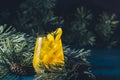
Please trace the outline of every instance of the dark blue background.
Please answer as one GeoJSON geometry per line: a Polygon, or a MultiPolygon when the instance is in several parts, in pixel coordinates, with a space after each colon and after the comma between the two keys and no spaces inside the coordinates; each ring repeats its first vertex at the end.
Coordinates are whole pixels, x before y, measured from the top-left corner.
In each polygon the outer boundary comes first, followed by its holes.
{"type": "Polygon", "coordinates": [[[97,80],[120,80],[120,50],[116,49],[94,49],[96,50],[92,50],[91,55],[89,58],[90,59],[88,59],[92,66],[92,71],[96,76],[97,80]]]}

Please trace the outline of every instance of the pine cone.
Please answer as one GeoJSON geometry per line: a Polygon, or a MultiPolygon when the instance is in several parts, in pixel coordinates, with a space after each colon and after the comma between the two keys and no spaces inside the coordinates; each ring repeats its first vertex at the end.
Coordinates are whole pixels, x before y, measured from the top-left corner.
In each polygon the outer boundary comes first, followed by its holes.
{"type": "Polygon", "coordinates": [[[26,75],[28,73],[22,68],[24,67],[22,67],[16,63],[15,63],[11,65],[10,68],[11,72],[15,74],[22,75],[26,75]]]}

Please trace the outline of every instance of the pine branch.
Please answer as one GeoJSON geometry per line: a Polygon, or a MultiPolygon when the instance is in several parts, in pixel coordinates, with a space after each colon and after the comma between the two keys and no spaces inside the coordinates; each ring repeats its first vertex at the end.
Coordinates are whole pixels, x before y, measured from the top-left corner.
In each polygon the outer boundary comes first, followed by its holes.
{"type": "Polygon", "coordinates": [[[73,17],[75,18],[70,22],[69,21],[67,28],[68,26],[67,31],[69,32],[67,32],[65,37],[66,43],[72,44],[71,43],[74,45],[81,46],[83,47],[84,46],[93,46],[95,42],[95,36],[94,36],[92,31],[89,30],[89,29],[91,26],[92,21],[93,17],[92,13],[88,10],[87,10],[83,7],[79,8],[77,8],[77,12],[75,13],[73,17]],[[69,35],[71,36],[68,36],[69,35]]]}
{"type": "Polygon", "coordinates": [[[14,28],[9,28],[7,29],[3,27],[5,26],[1,26],[1,28],[4,30],[1,30],[1,34],[0,39],[1,39],[0,44],[0,64],[1,64],[0,68],[1,72],[0,75],[1,76],[5,75],[3,73],[9,72],[7,73],[13,73],[21,75],[23,72],[23,74],[25,73],[26,75],[26,71],[23,71],[26,69],[22,69],[27,66],[28,67],[33,66],[31,65],[32,63],[33,50],[34,46],[33,48],[34,39],[33,37],[25,34],[24,33],[16,32],[14,28]],[[4,68],[6,70],[1,70],[4,68]],[[14,29],[14,33],[13,35],[13,31],[14,29]],[[13,70],[16,69],[15,71],[13,70]],[[4,72],[5,71],[7,72],[4,72]]]}
{"type": "Polygon", "coordinates": [[[32,31],[37,32],[43,34],[45,30],[46,30],[51,26],[49,26],[52,20],[53,21],[54,21],[56,17],[55,17],[53,13],[53,9],[55,5],[55,1],[57,0],[27,0],[23,2],[20,6],[19,10],[15,12],[17,12],[16,18],[13,22],[14,25],[18,27],[16,28],[19,28],[19,30],[25,31],[29,29],[30,30],[26,32],[29,32],[31,34],[32,31]]]}
{"type": "Polygon", "coordinates": [[[95,80],[95,76],[94,75],[90,73],[90,65],[86,59],[86,57],[90,55],[90,50],[84,51],[84,49],[78,50],[73,49],[73,50],[68,47],[69,46],[64,46],[63,49],[64,49],[65,61],[65,66],[62,67],[63,70],[60,71],[56,70],[58,71],[51,70],[53,71],[47,71],[46,73],[47,68],[46,70],[44,66],[43,65],[44,72],[38,75],[35,79],[36,80],[41,80],[43,79],[48,80],[46,79],[53,80],[95,80]]]}
{"type": "Polygon", "coordinates": [[[96,38],[99,43],[99,39],[102,43],[105,43],[103,45],[109,48],[116,45],[117,43],[117,42],[114,36],[115,31],[117,28],[117,26],[119,22],[120,21],[116,20],[116,14],[109,15],[109,14],[104,12],[104,13],[100,15],[100,17],[98,21],[99,21],[98,24],[97,23],[95,28],[96,34],[96,38]]]}
{"type": "Polygon", "coordinates": [[[0,43],[4,38],[5,40],[8,36],[9,35],[13,34],[15,31],[14,27],[13,29],[12,26],[9,27],[9,29],[5,23],[4,25],[0,25],[0,43]]]}
{"type": "Polygon", "coordinates": [[[95,26],[97,27],[95,28],[98,33],[101,33],[98,35],[101,35],[101,37],[109,38],[111,34],[113,34],[115,28],[118,24],[120,22],[114,19],[116,19],[116,15],[115,14],[109,15],[108,14],[104,12],[101,16],[100,14],[101,19],[100,17],[99,23],[95,26]]]}
{"type": "Polygon", "coordinates": [[[12,73],[7,73],[7,75],[1,78],[0,79],[1,80],[19,80],[19,76],[11,74],[12,73]]]}

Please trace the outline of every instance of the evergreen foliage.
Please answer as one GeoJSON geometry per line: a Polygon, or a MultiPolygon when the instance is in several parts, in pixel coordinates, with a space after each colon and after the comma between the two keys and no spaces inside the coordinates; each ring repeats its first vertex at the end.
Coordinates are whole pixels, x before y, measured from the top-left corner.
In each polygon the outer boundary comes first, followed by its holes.
{"type": "Polygon", "coordinates": [[[81,47],[86,46],[93,45],[95,41],[95,37],[91,31],[89,31],[88,26],[89,28],[91,23],[92,17],[92,13],[91,15],[90,11],[88,11],[83,7],[79,8],[77,8],[77,13],[75,15],[75,20],[74,18],[72,22],[70,22],[69,28],[67,25],[68,32],[66,32],[65,41],[66,39],[65,43],[69,42],[67,43],[71,44],[70,43],[81,46],[83,46],[81,47]]]}
{"type": "Polygon", "coordinates": [[[101,16],[100,14],[100,18],[98,24],[96,25],[95,30],[97,34],[96,36],[98,40],[99,39],[101,41],[98,41],[104,43],[101,45],[107,46],[105,47],[110,47],[116,45],[116,41],[113,36],[115,33],[115,31],[119,22],[119,21],[116,20],[116,15],[114,14],[110,15],[104,12],[101,16]]]}
{"type": "MultiPolygon", "coordinates": [[[[94,17],[93,13],[83,7],[79,8],[77,8],[77,13],[75,13],[72,17],[73,20],[66,21],[68,22],[64,25],[63,29],[65,29],[65,34],[63,38],[63,40],[65,43],[66,44],[71,44],[76,46],[85,47],[93,46],[94,47],[102,47],[106,48],[107,46],[107,48],[114,47],[116,44],[117,46],[118,41],[116,40],[118,40],[115,35],[117,27],[119,23],[119,21],[115,19],[117,18],[115,14],[112,14],[112,15],[105,12],[102,14],[99,15],[101,16],[94,17]],[[114,38],[113,36],[114,34],[114,38]]],[[[68,19],[70,19],[69,17],[68,19]]]]}
{"type": "Polygon", "coordinates": [[[9,74],[5,74],[7,75],[1,78],[0,79],[1,80],[20,80],[20,76],[8,73],[9,74]]]}
{"type": "MultiPolygon", "coordinates": [[[[0,66],[0,79],[6,79],[11,80],[11,79],[15,80],[19,80],[19,75],[33,75],[34,72],[32,68],[31,61],[32,63],[34,41],[35,41],[34,37],[26,35],[25,33],[16,32],[15,28],[11,27],[7,27],[7,25],[1,25],[0,28],[1,28],[0,39],[0,66]],[[29,68],[31,69],[28,69],[29,68]],[[32,74],[31,73],[32,71],[32,74]]],[[[73,50],[66,46],[63,46],[64,50],[65,58],[65,66],[64,66],[62,71],[57,70],[53,71],[47,71],[43,66],[45,72],[41,73],[36,79],[37,80],[47,79],[54,80],[74,80],[72,79],[76,80],[80,79],[85,80],[89,79],[90,80],[94,80],[95,78],[93,74],[91,74],[90,70],[90,66],[86,59],[90,52],[88,49],[88,51],[84,51],[84,49],[78,50],[73,50]]],[[[56,68],[60,66],[55,66],[56,68]]]]}
{"type": "MultiPolygon", "coordinates": [[[[68,21],[67,22],[65,18],[62,22],[61,19],[63,18],[60,18],[54,15],[54,12],[55,0],[26,0],[21,4],[20,4],[19,8],[20,9],[15,11],[16,16],[12,12],[6,11],[4,11],[0,13],[0,17],[2,17],[3,21],[1,19],[0,22],[1,23],[5,20],[11,20],[6,22],[8,22],[16,27],[21,32],[17,32],[14,27],[7,27],[7,25],[1,25],[0,28],[0,79],[7,80],[11,79],[12,80],[17,80],[19,79],[19,75],[23,75],[32,74],[29,72],[34,72],[32,68],[32,61],[34,45],[35,38],[26,34],[22,32],[25,32],[33,35],[38,33],[43,34],[52,30],[61,24],[63,25],[64,34],[63,41],[64,44],[77,45],[81,47],[95,46],[100,47],[98,46],[105,47],[120,46],[120,41],[119,43],[120,38],[116,31],[118,31],[116,26],[118,25],[119,21],[116,20],[116,16],[115,14],[111,15],[104,13],[94,19],[95,18],[92,12],[91,12],[83,7],[79,8],[77,8],[77,12],[76,13],[71,15],[69,14],[73,18],[70,21],[71,17],[68,16],[68,21]],[[11,19],[12,20],[8,19],[12,14],[15,17],[11,17],[11,19]],[[64,25],[63,23],[63,21],[65,21],[64,25]],[[61,21],[61,23],[58,22],[61,21]]],[[[89,54],[90,52],[89,50],[79,49],[80,50],[73,49],[73,50],[68,47],[64,46],[63,45],[65,57],[65,66],[64,66],[62,71],[47,71],[43,66],[44,72],[40,74],[36,77],[36,80],[43,80],[43,78],[46,80],[48,79],[51,80],[95,80],[95,76],[90,72],[90,65],[86,58],[89,54]]],[[[58,67],[60,66],[55,66],[58,67]]]]}
{"type": "MultiPolygon", "coordinates": [[[[26,0],[22,2],[21,3],[19,7],[20,8],[16,8],[16,11],[12,11],[10,12],[9,10],[1,11],[0,14],[0,19],[1,17],[0,23],[6,23],[14,26],[17,30],[36,36],[37,33],[44,34],[47,32],[51,31],[59,26],[59,28],[62,23],[64,31],[63,42],[66,44],[77,45],[81,47],[89,47],[87,46],[94,47],[105,47],[103,48],[110,47],[119,47],[119,41],[120,39],[118,33],[119,35],[119,30],[120,30],[118,26],[118,21],[116,21],[116,15],[114,14],[112,15],[106,11],[102,14],[101,13],[103,12],[100,12],[96,14],[94,12],[96,11],[89,11],[89,10],[85,8],[85,6],[78,8],[80,6],[76,6],[77,9],[78,10],[74,13],[72,13],[61,15],[62,19],[64,19],[61,23],[60,21],[62,20],[58,16],[54,15],[55,11],[56,0],[26,0]],[[100,42],[100,41],[104,44],[99,44],[100,42]],[[100,17],[99,15],[100,13],[100,17]],[[64,24],[63,22],[64,20],[64,24]],[[76,38],[77,36],[77,40],[76,38]]],[[[74,8],[75,10],[75,7],[74,8]]]]}
{"type": "MultiPolygon", "coordinates": [[[[4,21],[15,26],[20,32],[17,32],[15,28],[10,26],[9,28],[7,25],[1,25],[0,28],[0,80],[19,80],[19,75],[27,75],[29,74],[34,75],[30,72],[34,73],[32,66],[32,59],[33,55],[34,45],[35,38],[24,33],[21,32],[24,32],[37,35],[36,34],[36,33],[45,34],[43,33],[50,31],[48,30],[52,30],[61,24],[64,25],[63,28],[64,30],[63,41],[65,44],[78,45],[81,47],[92,46],[103,47],[107,47],[109,48],[113,46],[120,46],[120,41],[119,43],[120,38],[118,34],[120,29],[116,26],[120,23],[116,20],[116,16],[115,14],[111,15],[104,13],[94,19],[95,18],[92,12],[91,12],[83,7],[79,8],[77,8],[77,12],[75,14],[69,15],[72,16],[73,19],[67,22],[65,18],[65,23],[63,24],[63,22],[59,23],[59,22],[63,18],[60,18],[54,15],[54,12],[55,0],[25,0],[14,13],[7,11],[7,10],[0,13],[0,17],[1,17],[0,23],[4,22],[4,21]],[[11,15],[13,16],[14,14],[14,17],[10,17],[11,15]]],[[[36,80],[43,80],[43,77],[45,80],[49,79],[50,80],[95,80],[95,76],[90,72],[90,65],[86,58],[88,56],[89,56],[90,51],[89,50],[79,49],[80,50],[74,49],[72,50],[71,48],[64,46],[63,45],[65,57],[65,66],[64,66],[62,71],[48,71],[43,67],[45,69],[43,73],[39,74],[36,78],[36,80]]],[[[71,19],[68,15],[68,20],[71,19]]],[[[60,66],[55,66],[58,67],[60,66]]]]}
{"type": "Polygon", "coordinates": [[[35,33],[38,32],[42,34],[46,32],[46,30],[51,29],[48,27],[52,27],[51,26],[50,22],[55,20],[58,18],[56,17],[55,17],[53,12],[53,8],[55,4],[55,0],[27,0],[23,2],[20,6],[19,10],[16,11],[16,18],[13,23],[17,28],[25,32],[27,31],[25,30],[29,30],[29,32],[30,34],[33,30],[35,33]]]}
{"type": "Polygon", "coordinates": [[[1,31],[0,32],[0,66],[1,64],[0,69],[0,78],[1,78],[10,73],[10,74],[12,73],[22,75],[28,74],[26,70],[22,67],[27,67],[29,68],[30,66],[32,71],[32,65],[31,65],[32,63],[33,49],[34,38],[27,35],[23,33],[17,32],[16,33],[15,28],[11,27],[6,28],[8,27],[5,24],[4,26],[0,26],[1,31]]]}
{"type": "Polygon", "coordinates": [[[78,50],[72,49],[67,46],[64,46],[65,63],[65,66],[64,66],[62,71],[49,71],[48,73],[44,67],[42,68],[45,69],[43,73],[39,74],[37,78],[34,80],[43,80],[41,79],[50,80],[95,80],[95,77],[92,73],[91,75],[90,69],[90,65],[88,61],[87,62],[86,57],[90,55],[90,50],[86,50],[86,52],[84,49],[80,49],[78,50]]]}

